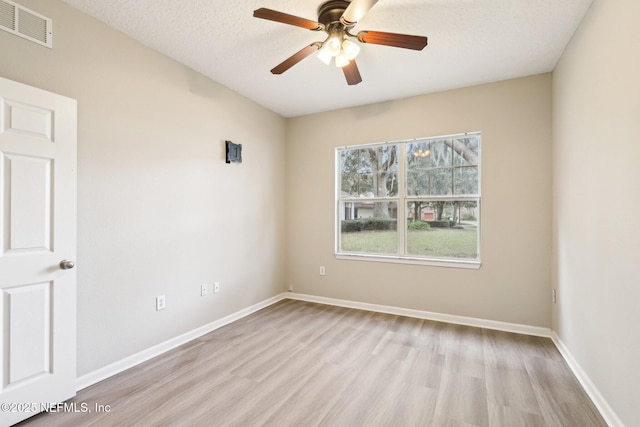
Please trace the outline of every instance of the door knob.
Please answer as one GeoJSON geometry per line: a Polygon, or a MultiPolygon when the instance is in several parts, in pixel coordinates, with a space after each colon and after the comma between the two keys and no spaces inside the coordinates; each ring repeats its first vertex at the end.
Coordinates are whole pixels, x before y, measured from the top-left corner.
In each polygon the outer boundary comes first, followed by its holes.
{"type": "Polygon", "coordinates": [[[62,260],[59,265],[61,269],[71,269],[75,267],[75,263],[73,261],[67,260],[62,260]]]}

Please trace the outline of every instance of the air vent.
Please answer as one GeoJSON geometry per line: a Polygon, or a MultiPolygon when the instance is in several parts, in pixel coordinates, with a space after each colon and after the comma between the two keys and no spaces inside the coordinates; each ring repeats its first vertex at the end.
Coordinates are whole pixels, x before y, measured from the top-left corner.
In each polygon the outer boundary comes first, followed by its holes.
{"type": "Polygon", "coordinates": [[[42,45],[51,48],[53,43],[52,32],[52,20],[9,0],[0,0],[0,28],[13,34],[42,45]]]}

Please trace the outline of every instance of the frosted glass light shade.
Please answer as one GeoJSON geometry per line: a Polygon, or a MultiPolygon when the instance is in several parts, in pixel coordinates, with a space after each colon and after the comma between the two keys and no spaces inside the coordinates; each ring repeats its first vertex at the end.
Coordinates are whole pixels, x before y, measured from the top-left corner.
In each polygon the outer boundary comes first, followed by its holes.
{"type": "Polygon", "coordinates": [[[350,62],[348,58],[344,52],[341,52],[340,54],[336,56],[335,61],[336,67],[343,67],[347,65],[350,62]]]}
{"type": "Polygon", "coordinates": [[[325,50],[333,57],[337,56],[340,53],[341,49],[341,40],[337,37],[330,37],[324,44],[323,49],[327,49],[325,50]]]}
{"type": "Polygon", "coordinates": [[[330,53],[324,47],[319,50],[319,51],[317,55],[318,59],[320,60],[327,65],[329,65],[331,61],[332,57],[330,53]]]}
{"type": "Polygon", "coordinates": [[[349,40],[344,40],[342,44],[342,50],[348,59],[348,60],[352,60],[356,58],[360,51],[360,46],[357,44],[349,40]]]}

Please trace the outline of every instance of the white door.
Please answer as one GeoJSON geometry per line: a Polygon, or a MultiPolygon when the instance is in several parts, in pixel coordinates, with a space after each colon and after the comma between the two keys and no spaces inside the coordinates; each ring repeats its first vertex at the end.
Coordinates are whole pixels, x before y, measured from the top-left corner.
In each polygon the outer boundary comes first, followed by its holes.
{"type": "Polygon", "coordinates": [[[76,100],[0,78],[0,316],[1,334],[0,349],[0,425],[10,425],[41,411],[46,403],[62,402],[76,394],[76,272],[72,264],[76,255],[76,100]]]}

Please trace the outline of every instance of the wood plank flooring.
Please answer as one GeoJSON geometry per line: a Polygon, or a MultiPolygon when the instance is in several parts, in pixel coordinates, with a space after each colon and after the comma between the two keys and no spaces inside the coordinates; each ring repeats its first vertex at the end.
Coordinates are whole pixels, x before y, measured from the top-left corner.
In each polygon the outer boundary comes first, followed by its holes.
{"type": "Polygon", "coordinates": [[[69,403],[84,404],[92,413],[63,412],[42,414],[23,422],[20,426],[253,426],[435,426],[439,427],[486,426],[574,426],[578,427],[607,426],[550,339],[290,300],[284,300],[82,391],[69,403]],[[110,406],[110,412],[95,412],[95,404],[110,406]]]}

